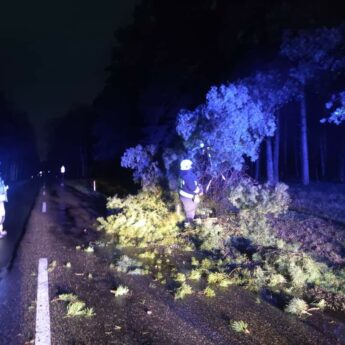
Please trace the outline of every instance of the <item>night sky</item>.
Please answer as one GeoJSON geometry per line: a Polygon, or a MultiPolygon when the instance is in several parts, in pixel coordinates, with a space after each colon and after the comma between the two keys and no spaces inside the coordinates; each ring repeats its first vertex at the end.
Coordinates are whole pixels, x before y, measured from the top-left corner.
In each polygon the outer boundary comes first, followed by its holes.
{"type": "Polygon", "coordinates": [[[40,0],[36,1],[16,0],[2,3],[0,14],[0,89],[5,91],[7,98],[18,108],[28,113],[42,139],[42,130],[45,120],[62,115],[73,105],[90,103],[100,90],[106,77],[105,69],[110,62],[111,50],[114,43],[114,32],[117,28],[130,22],[133,9],[136,0],[111,0],[89,1],[81,0],[52,2],[40,0]]]}
{"type": "MultiPolygon", "coordinates": [[[[291,36],[314,32],[326,27],[338,30],[343,43],[345,35],[342,2],[285,0],[278,1],[182,0],[102,0],[97,2],[89,0],[61,1],[57,2],[17,0],[4,3],[0,11],[0,159],[4,174],[15,180],[27,165],[58,167],[62,164],[68,165],[73,176],[111,176],[120,169],[119,161],[125,150],[138,144],[156,144],[159,152],[184,145],[176,130],[176,119],[181,109],[193,110],[205,101],[205,96],[212,86],[242,81],[246,83],[257,73],[278,73],[284,82],[291,82],[291,70],[308,62],[302,57],[297,61],[281,53],[281,46],[290,31],[291,36]],[[27,121],[25,113],[29,116],[32,126],[27,121]]],[[[331,96],[343,91],[345,66],[333,73],[319,66],[305,89],[307,108],[310,171],[313,179],[345,179],[345,168],[342,151],[338,150],[338,139],[343,137],[340,127],[320,124],[320,119],[330,114],[324,109],[331,96]]],[[[299,180],[301,167],[299,130],[300,124],[299,99],[292,91],[287,103],[278,112],[282,118],[281,143],[276,152],[281,152],[281,176],[299,180]]],[[[262,145],[258,167],[262,180],[267,172],[264,164],[266,155],[262,145]]],[[[340,44],[329,56],[345,56],[344,45],[340,44]]],[[[310,50],[303,53],[308,57],[310,50]]]]}

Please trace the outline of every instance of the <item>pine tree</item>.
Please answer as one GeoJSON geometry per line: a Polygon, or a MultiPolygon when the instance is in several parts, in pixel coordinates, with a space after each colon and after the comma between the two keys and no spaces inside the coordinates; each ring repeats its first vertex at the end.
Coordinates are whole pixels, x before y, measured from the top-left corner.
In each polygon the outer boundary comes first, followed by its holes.
{"type": "Polygon", "coordinates": [[[286,57],[291,61],[292,65],[289,72],[291,80],[295,82],[296,86],[299,90],[300,114],[301,135],[302,173],[302,181],[304,185],[309,184],[309,166],[308,143],[307,111],[306,90],[309,84],[318,77],[321,77],[325,71],[334,72],[340,69],[343,63],[338,58],[336,52],[343,42],[340,30],[335,28],[329,29],[325,28],[321,28],[310,31],[300,31],[295,37],[289,32],[285,35],[280,51],[281,55],[286,57]]]}
{"type": "Polygon", "coordinates": [[[237,170],[241,170],[244,164],[244,156],[248,157],[253,161],[257,160],[259,146],[265,137],[273,135],[275,128],[274,116],[268,112],[264,112],[262,104],[259,100],[255,100],[251,95],[249,88],[244,83],[234,83],[211,88],[207,94],[205,104],[201,105],[192,111],[185,110],[181,110],[178,116],[177,125],[177,132],[183,138],[185,147],[189,157],[196,161],[200,152],[196,149],[201,146],[202,148],[207,150],[210,163],[203,167],[203,173],[216,177],[227,175],[229,171],[237,170]]]}

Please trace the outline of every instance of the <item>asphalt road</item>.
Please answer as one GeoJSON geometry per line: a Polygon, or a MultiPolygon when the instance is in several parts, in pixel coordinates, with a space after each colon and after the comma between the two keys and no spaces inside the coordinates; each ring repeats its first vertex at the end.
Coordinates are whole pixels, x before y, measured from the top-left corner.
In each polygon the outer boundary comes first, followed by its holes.
{"type": "Polygon", "coordinates": [[[4,227],[4,229],[8,231],[8,235],[4,238],[0,239],[0,279],[5,275],[12,262],[16,252],[17,247],[25,229],[25,225],[29,216],[38,192],[41,181],[39,180],[29,180],[10,185],[8,192],[8,201],[5,205],[6,211],[6,217],[4,227]]]}
{"type": "Polygon", "coordinates": [[[21,240],[25,232],[26,225],[31,213],[40,186],[43,181],[37,180],[28,180],[11,185],[7,195],[9,200],[6,204],[6,217],[4,227],[9,234],[4,238],[0,239],[0,345],[18,344],[16,337],[19,332],[21,321],[21,316],[23,307],[21,299],[22,294],[21,285],[22,276],[19,270],[18,261],[16,257],[17,250],[21,240]]]}
{"type": "MultiPolygon", "coordinates": [[[[83,249],[101,239],[101,235],[95,231],[95,220],[104,210],[104,202],[91,194],[81,193],[67,186],[52,185],[40,189],[28,220],[22,222],[26,229],[13,262],[8,272],[0,282],[0,345],[29,345],[35,342],[36,333],[37,287],[38,264],[40,259],[46,258],[48,263],[49,296],[47,300],[50,310],[50,329],[51,343],[55,345],[104,345],[108,344],[129,345],[252,345],[325,344],[330,345],[345,344],[345,330],[344,325],[320,313],[304,320],[288,315],[277,308],[265,302],[257,303],[256,296],[242,288],[236,286],[219,292],[215,298],[206,298],[198,293],[181,301],[175,301],[171,293],[151,276],[135,276],[115,271],[109,264],[116,259],[104,249],[96,247],[95,252],[88,253],[83,249]],[[68,303],[57,300],[61,293],[72,293],[85,302],[87,307],[93,308],[94,316],[89,318],[81,317],[66,317],[68,303]],[[229,326],[229,320],[243,320],[247,321],[251,331],[250,335],[236,334],[229,326]],[[122,298],[115,298],[111,291],[120,285],[129,286],[130,294],[122,298]]],[[[21,237],[16,235],[13,239],[21,237]]]]}

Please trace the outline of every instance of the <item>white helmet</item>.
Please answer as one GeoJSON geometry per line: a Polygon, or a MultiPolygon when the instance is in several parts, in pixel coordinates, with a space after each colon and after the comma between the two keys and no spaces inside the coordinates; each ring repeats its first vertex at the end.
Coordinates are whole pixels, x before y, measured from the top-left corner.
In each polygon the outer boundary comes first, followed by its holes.
{"type": "Polygon", "coordinates": [[[183,170],[190,170],[192,166],[192,161],[188,159],[184,159],[186,160],[182,160],[180,164],[180,169],[183,170]]]}

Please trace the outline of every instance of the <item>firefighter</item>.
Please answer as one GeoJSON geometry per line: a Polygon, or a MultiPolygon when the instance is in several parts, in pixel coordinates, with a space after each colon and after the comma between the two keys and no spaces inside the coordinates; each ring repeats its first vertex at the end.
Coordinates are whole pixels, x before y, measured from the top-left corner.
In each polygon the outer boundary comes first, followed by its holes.
{"type": "Polygon", "coordinates": [[[193,220],[195,216],[196,209],[199,202],[199,198],[202,194],[202,187],[198,182],[196,176],[192,170],[192,160],[186,159],[181,161],[180,165],[179,184],[179,196],[183,206],[186,218],[186,225],[190,224],[193,220]]]}

